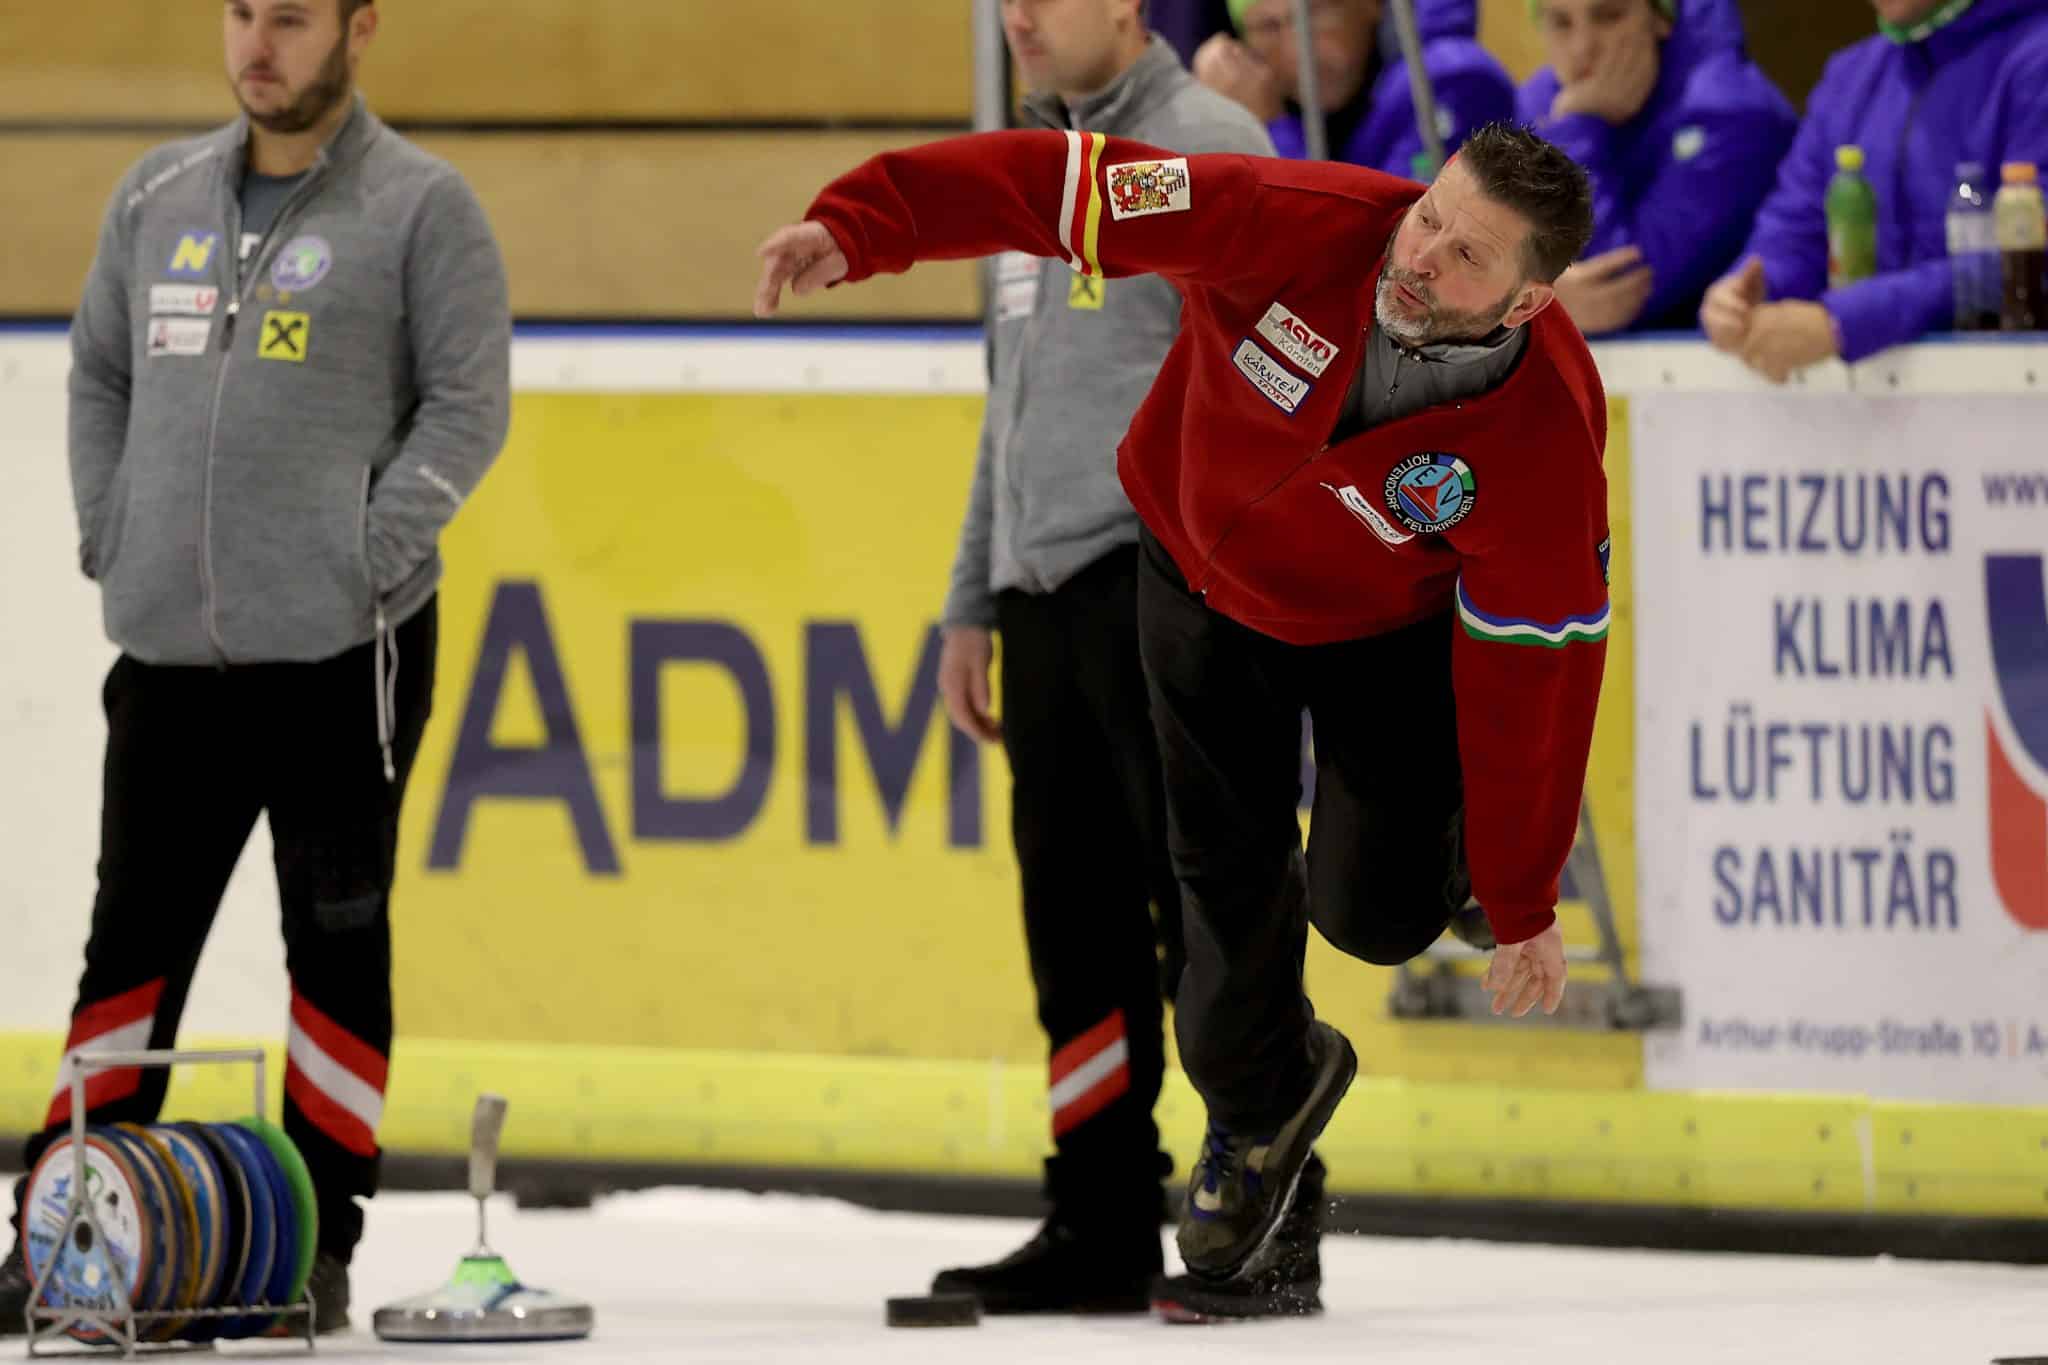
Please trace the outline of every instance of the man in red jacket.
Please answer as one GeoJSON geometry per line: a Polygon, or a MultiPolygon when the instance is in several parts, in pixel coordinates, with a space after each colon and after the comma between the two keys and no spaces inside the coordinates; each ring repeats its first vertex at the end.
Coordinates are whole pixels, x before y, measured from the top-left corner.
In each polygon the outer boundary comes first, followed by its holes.
{"type": "Polygon", "coordinates": [[[1313,1146],[1357,1070],[1351,1044],[1314,1014],[1301,980],[1308,922],[1341,951],[1377,964],[1406,962],[1433,942],[1470,894],[1481,902],[1499,944],[1486,976],[1496,1012],[1558,1007],[1567,971],[1554,908],[1582,794],[1608,630],[1605,398],[1589,352],[1549,286],[1583,249],[1591,230],[1590,188],[1570,158],[1524,129],[1482,128],[1428,188],[1348,165],[1173,154],[1089,132],[996,132],[879,156],[826,188],[803,221],[767,238],[755,312],[773,314],[781,294],[1007,249],[1063,258],[1084,276],[1158,273],[1185,297],[1182,331],[1119,449],[1119,475],[1146,529],[1139,595],[1141,647],[1166,776],[1172,858],[1184,890],[1187,963],[1176,1006],[1178,1050],[1210,1118],[1178,1236],[1191,1275],[1156,1296],[1169,1315],[1242,1316],[1309,1304],[1300,1287],[1319,1273],[1314,1246],[1292,1245],[1286,1213],[1313,1146]],[[1312,717],[1318,777],[1306,859],[1297,822],[1300,715],[1312,717]]]}

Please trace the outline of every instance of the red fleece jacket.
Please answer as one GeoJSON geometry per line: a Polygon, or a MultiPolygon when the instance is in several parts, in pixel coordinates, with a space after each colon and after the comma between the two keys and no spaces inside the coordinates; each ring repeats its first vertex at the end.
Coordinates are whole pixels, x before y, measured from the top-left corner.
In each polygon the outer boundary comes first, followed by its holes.
{"type": "Polygon", "coordinates": [[[846,251],[851,282],[927,260],[977,257],[1008,249],[1061,258],[1088,275],[1160,274],[1184,294],[1183,329],[1120,446],[1119,473],[1136,510],[1212,609],[1283,642],[1313,644],[1377,634],[1455,609],[1454,682],[1474,892],[1501,942],[1525,941],[1553,923],[1559,876],[1576,832],[1609,627],[1605,397],[1586,344],[1560,307],[1537,315],[1517,369],[1495,390],[1378,426],[1333,446],[1328,441],[1374,320],[1374,290],[1389,242],[1421,186],[1350,165],[1214,155],[1185,157],[1098,134],[1029,131],[955,138],[875,158],[828,187],[810,210],[846,251]]]}

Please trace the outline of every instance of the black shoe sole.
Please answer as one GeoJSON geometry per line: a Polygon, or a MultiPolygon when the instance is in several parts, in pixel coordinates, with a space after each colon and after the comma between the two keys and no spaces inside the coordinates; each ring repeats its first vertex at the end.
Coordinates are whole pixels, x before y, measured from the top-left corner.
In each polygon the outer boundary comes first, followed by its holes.
{"type": "Polygon", "coordinates": [[[1100,1281],[1085,1287],[1042,1287],[1011,1289],[974,1283],[967,1278],[943,1274],[933,1280],[931,1292],[936,1295],[968,1295],[978,1300],[982,1312],[988,1316],[1047,1314],[1096,1315],[1139,1314],[1148,1311],[1155,1274],[1146,1274],[1144,1278],[1100,1281]]]}
{"type": "Polygon", "coordinates": [[[1287,1163],[1285,1187],[1269,1204],[1245,1250],[1226,1261],[1206,1265],[1184,1256],[1189,1271],[1197,1278],[1220,1282],[1240,1277],[1256,1267],[1260,1257],[1267,1251],[1293,1202],[1313,1148],[1356,1077],[1358,1066],[1356,1051],[1344,1034],[1318,1019],[1310,1027],[1323,1037],[1324,1046],[1337,1048],[1337,1065],[1334,1077],[1310,1096],[1294,1141],[1300,1153],[1287,1163]]]}
{"type": "Polygon", "coordinates": [[[1207,1325],[1281,1318],[1299,1318],[1319,1315],[1324,1311],[1319,1292],[1319,1283],[1298,1284],[1261,1292],[1230,1292],[1225,1286],[1211,1287],[1188,1275],[1164,1281],[1153,1290],[1152,1307],[1166,1323],[1178,1325],[1207,1325]]]}
{"type": "Polygon", "coordinates": [[[1141,1315],[1150,1309],[1149,1292],[1140,1290],[1128,1293],[1071,1298],[1050,1298],[1034,1295],[1005,1295],[992,1297],[975,1294],[985,1316],[1071,1315],[1076,1316],[1141,1315]]]}

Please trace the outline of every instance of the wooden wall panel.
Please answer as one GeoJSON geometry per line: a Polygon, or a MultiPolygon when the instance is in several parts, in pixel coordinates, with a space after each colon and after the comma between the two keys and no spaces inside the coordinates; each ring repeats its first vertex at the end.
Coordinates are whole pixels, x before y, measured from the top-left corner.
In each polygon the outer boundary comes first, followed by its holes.
{"type": "MultiPolygon", "coordinates": [[[[523,317],[737,318],[750,310],[755,245],[770,229],[799,215],[822,183],[879,150],[915,139],[873,134],[636,134],[452,135],[422,138],[422,144],[462,168],[486,204],[507,257],[516,312],[523,317]]],[[[0,315],[68,315],[76,302],[108,196],[122,172],[155,140],[124,135],[1,135],[0,221],[9,223],[9,248],[0,254],[0,315]]],[[[792,316],[973,320],[979,313],[974,266],[948,262],[822,296],[795,306],[792,316]]]]}
{"type": "Polygon", "coordinates": [[[1752,56],[1802,111],[1829,58],[1842,49],[1875,33],[1875,19],[1867,0],[1788,6],[1780,0],[1742,0],[1741,7],[1752,56]]]}
{"type": "Polygon", "coordinates": [[[0,135],[0,161],[9,171],[0,181],[0,220],[10,225],[8,247],[0,252],[0,315],[69,315],[75,307],[95,248],[98,231],[116,182],[151,141],[132,137],[0,135]]]}
{"type": "Polygon", "coordinates": [[[1526,80],[1545,64],[1545,57],[1537,26],[1530,16],[1528,0],[1480,0],[1480,41],[1505,66],[1518,84],[1526,80]]]}
{"type": "MultiPolygon", "coordinates": [[[[364,84],[383,113],[397,119],[476,121],[878,119],[963,123],[970,114],[971,44],[966,0],[864,0],[854,4],[802,0],[379,0],[384,24],[363,68],[364,84]]],[[[0,119],[213,120],[232,113],[224,81],[218,5],[190,0],[91,0],[79,6],[22,0],[0,5],[0,119]]]]}
{"type": "MultiPolygon", "coordinates": [[[[513,273],[515,305],[522,316],[601,315],[740,316],[750,310],[757,244],[770,229],[798,218],[823,183],[878,151],[919,140],[914,137],[866,134],[617,134],[542,138],[473,135],[423,138],[421,143],[464,169],[491,212],[513,273]]],[[[975,319],[979,308],[975,267],[943,262],[796,304],[791,315],[975,319]]]]}
{"type": "Polygon", "coordinates": [[[219,6],[184,0],[88,0],[80,4],[0,3],[0,118],[58,121],[224,120],[234,112],[226,82],[219,6]],[[118,23],[109,21],[113,9],[121,10],[118,23]]]}

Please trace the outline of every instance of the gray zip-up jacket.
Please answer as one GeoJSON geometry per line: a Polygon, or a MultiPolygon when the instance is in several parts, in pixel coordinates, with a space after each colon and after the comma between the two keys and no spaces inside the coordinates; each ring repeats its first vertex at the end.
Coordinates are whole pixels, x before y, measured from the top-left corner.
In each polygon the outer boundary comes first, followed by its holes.
{"type": "Polygon", "coordinates": [[[441,577],[437,538],[499,453],[508,429],[510,317],[502,258],[481,206],[457,171],[388,130],[359,101],[245,262],[237,260],[247,122],[149,152],[116,189],[72,332],[69,452],[84,571],[101,585],[106,633],[125,652],[149,664],[218,665],[326,659],[382,635],[423,606],[441,577]]]}
{"type": "MultiPolygon", "coordinates": [[[[995,593],[1009,588],[1048,593],[1109,551],[1137,540],[1138,524],[1118,481],[1115,453],[1131,417],[1153,381],[1179,328],[1181,299],[1170,283],[1153,275],[1103,281],[1074,276],[1062,261],[1006,253],[995,261],[991,378],[971,494],[944,613],[946,625],[993,626],[995,593]]],[[[1155,35],[1141,58],[1104,92],[1070,112],[1057,96],[1035,96],[1025,102],[1026,117],[1035,124],[1128,137],[1180,153],[1273,154],[1265,128],[1243,107],[1192,80],[1170,45],[1155,35]]]]}

